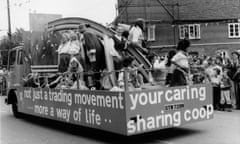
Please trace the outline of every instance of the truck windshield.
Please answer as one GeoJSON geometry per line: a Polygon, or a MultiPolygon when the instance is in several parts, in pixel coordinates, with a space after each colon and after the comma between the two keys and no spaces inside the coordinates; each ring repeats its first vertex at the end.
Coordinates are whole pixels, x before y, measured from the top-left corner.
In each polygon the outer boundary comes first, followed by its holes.
{"type": "Polygon", "coordinates": [[[18,59],[17,63],[21,65],[23,64],[23,51],[21,49],[18,53],[18,59]]]}
{"type": "Polygon", "coordinates": [[[10,65],[14,65],[16,60],[16,51],[11,51],[10,54],[10,59],[9,63],[10,65]]]}

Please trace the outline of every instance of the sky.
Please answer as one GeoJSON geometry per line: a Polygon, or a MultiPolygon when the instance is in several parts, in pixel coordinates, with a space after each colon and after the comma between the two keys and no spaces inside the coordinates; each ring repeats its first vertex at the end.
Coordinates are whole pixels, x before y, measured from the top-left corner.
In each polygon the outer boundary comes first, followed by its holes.
{"type": "MultiPolygon", "coordinates": [[[[22,28],[29,31],[29,13],[37,13],[56,14],[60,14],[64,17],[81,17],[93,20],[102,24],[111,23],[116,16],[116,8],[117,0],[9,0],[10,4],[11,22],[11,26],[13,33],[16,28],[22,28]]],[[[5,34],[8,28],[7,9],[7,0],[0,0],[0,36],[5,34]]]]}

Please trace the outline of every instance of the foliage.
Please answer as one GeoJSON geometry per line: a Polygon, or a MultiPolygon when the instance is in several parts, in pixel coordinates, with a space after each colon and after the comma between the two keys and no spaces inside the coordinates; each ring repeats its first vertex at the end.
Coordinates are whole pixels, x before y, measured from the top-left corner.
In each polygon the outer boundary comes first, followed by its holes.
{"type": "Polygon", "coordinates": [[[17,28],[15,32],[11,35],[11,42],[8,37],[5,36],[1,41],[0,44],[0,50],[7,50],[17,46],[21,45],[23,40],[23,35],[24,29],[20,28],[19,29],[17,28]]]}
{"type": "MultiPolygon", "coordinates": [[[[57,64],[57,57],[56,59],[57,54],[56,51],[60,43],[60,41],[59,34],[54,32],[32,32],[24,31],[24,29],[20,28],[13,33],[11,37],[11,42],[7,36],[5,36],[0,42],[0,51],[8,51],[13,48],[20,45],[24,45],[25,59],[26,57],[29,63],[30,64],[41,65],[41,64],[45,65],[50,64],[57,64]]],[[[1,59],[3,59],[3,61],[7,62],[7,57],[8,53],[5,53],[1,55],[1,59]]]]}
{"type": "Polygon", "coordinates": [[[21,28],[15,30],[17,31],[15,32],[11,35],[11,42],[10,40],[7,36],[3,37],[3,38],[0,42],[0,62],[2,66],[6,67],[8,59],[8,51],[12,48],[18,46],[22,44],[23,36],[23,32],[25,31],[21,28]]]}

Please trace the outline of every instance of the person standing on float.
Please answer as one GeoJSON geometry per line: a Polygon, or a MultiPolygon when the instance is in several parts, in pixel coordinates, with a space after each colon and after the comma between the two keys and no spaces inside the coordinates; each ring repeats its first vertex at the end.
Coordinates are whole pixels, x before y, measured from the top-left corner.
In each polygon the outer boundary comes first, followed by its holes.
{"type": "Polygon", "coordinates": [[[106,67],[106,62],[104,50],[104,47],[100,40],[100,36],[93,30],[89,28],[92,26],[85,24],[80,24],[79,27],[79,32],[82,36],[82,42],[85,58],[85,63],[83,66],[85,71],[87,71],[85,78],[85,82],[86,82],[88,87],[92,89],[99,89],[101,88],[101,84],[100,81],[101,75],[100,71],[104,70],[106,67]]]}
{"type": "Polygon", "coordinates": [[[173,57],[171,60],[172,63],[175,67],[173,71],[172,78],[170,85],[171,86],[178,86],[187,85],[188,83],[189,66],[190,68],[187,54],[187,50],[190,45],[190,41],[185,39],[179,42],[177,48],[177,52],[173,57]]]}
{"type": "Polygon", "coordinates": [[[130,47],[131,46],[139,50],[144,54],[147,54],[148,52],[148,50],[147,49],[143,47],[144,35],[144,20],[142,19],[137,19],[132,27],[130,28],[129,33],[128,39],[130,43],[130,47]]]}

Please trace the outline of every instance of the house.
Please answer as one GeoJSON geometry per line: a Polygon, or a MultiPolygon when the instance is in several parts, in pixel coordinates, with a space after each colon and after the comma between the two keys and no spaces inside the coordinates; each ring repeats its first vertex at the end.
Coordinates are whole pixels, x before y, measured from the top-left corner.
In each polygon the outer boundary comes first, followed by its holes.
{"type": "Polygon", "coordinates": [[[190,50],[198,53],[210,55],[215,53],[216,50],[226,49],[232,51],[236,49],[240,49],[240,0],[118,0],[118,16],[115,20],[118,22],[131,24],[136,18],[141,18],[145,19],[146,25],[145,35],[152,49],[160,53],[166,52],[170,49],[175,47],[178,41],[187,37],[191,42],[191,46],[190,50]]]}

